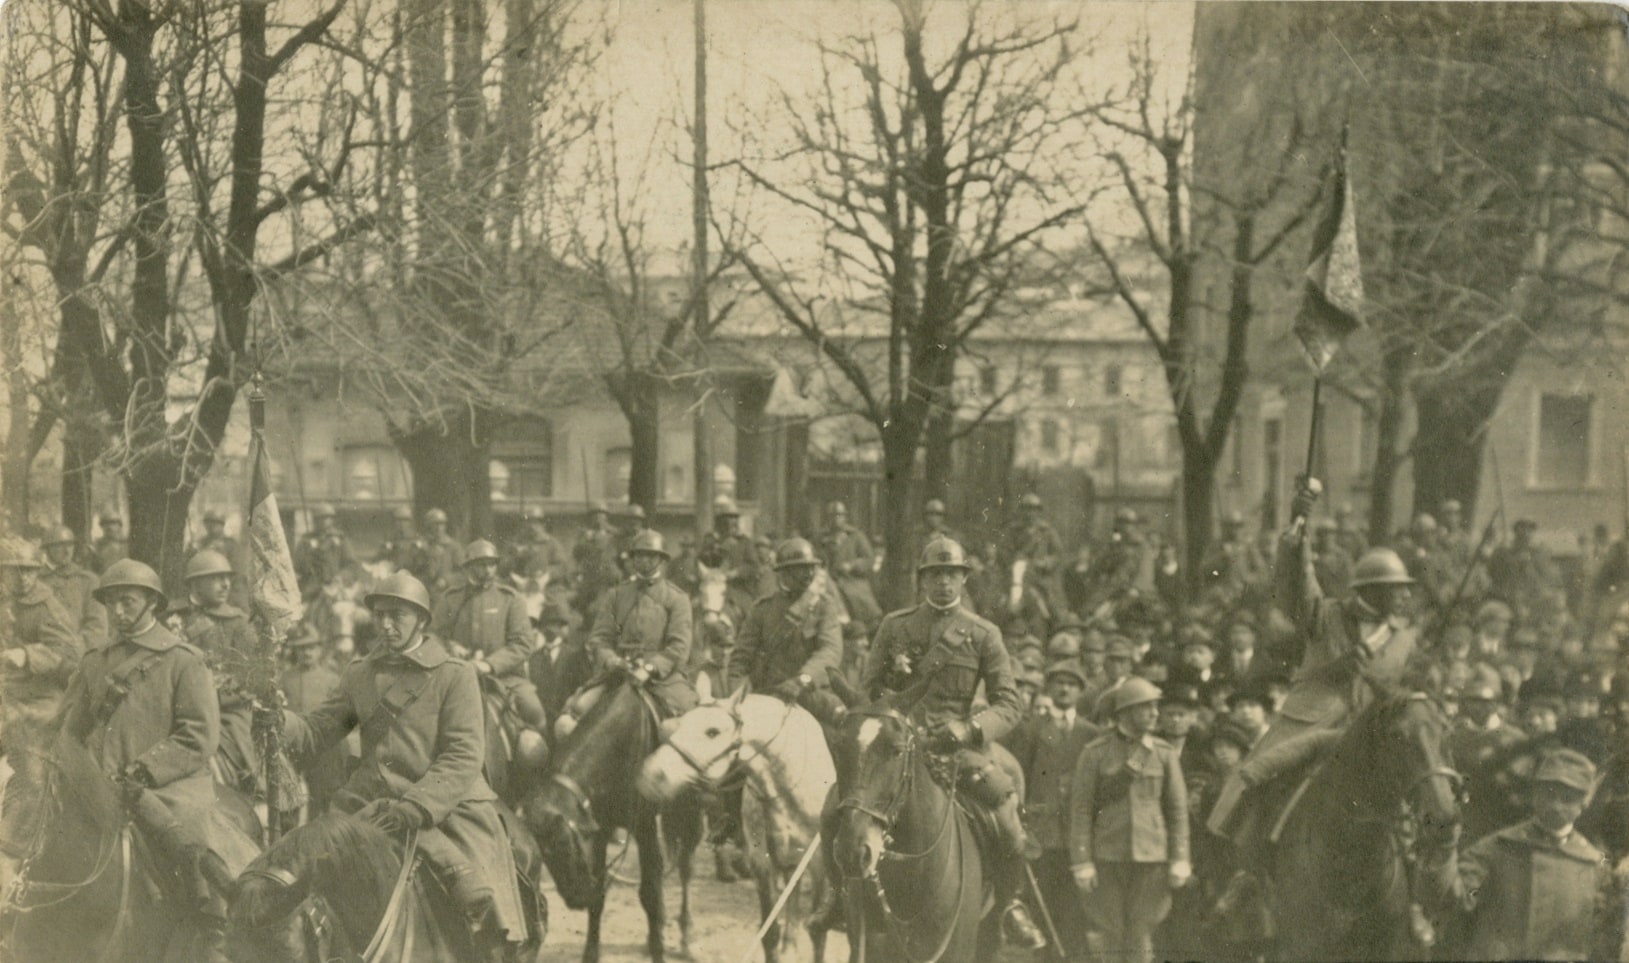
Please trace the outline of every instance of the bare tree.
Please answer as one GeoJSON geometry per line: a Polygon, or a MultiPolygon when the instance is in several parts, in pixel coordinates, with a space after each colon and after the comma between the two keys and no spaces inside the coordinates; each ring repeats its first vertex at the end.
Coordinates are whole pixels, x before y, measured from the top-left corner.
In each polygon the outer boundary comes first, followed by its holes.
{"type": "Polygon", "coordinates": [[[1213,532],[1215,479],[1247,383],[1258,274],[1313,211],[1320,193],[1319,180],[1302,159],[1310,139],[1297,113],[1267,117],[1238,141],[1249,144],[1250,171],[1209,178],[1196,175],[1194,75],[1173,84],[1159,73],[1146,37],[1130,54],[1131,80],[1107,105],[1093,112],[1115,174],[1110,196],[1129,207],[1134,227],[1119,238],[1101,215],[1088,220],[1088,243],[1108,269],[1111,284],[1159,356],[1172,402],[1182,451],[1182,509],[1185,571],[1192,582],[1201,571],[1213,532]],[[1214,277],[1220,295],[1208,303],[1205,281],[1214,277]],[[1203,323],[1206,316],[1220,318],[1220,331],[1203,323]]]}
{"type": "Polygon", "coordinates": [[[1072,62],[1074,24],[1020,20],[980,4],[964,9],[947,39],[929,34],[927,5],[919,0],[898,0],[899,30],[821,46],[822,79],[812,104],[787,91],[782,98],[794,148],[782,164],[743,162],[742,169],[759,191],[800,216],[813,218],[823,233],[822,272],[792,271],[761,241],[731,248],[787,326],[812,344],[853,392],[858,409],[881,443],[883,479],[884,603],[902,603],[909,597],[919,452],[936,424],[941,443],[930,445],[930,484],[946,485],[941,457],[956,409],[956,360],[985,325],[1011,307],[1011,296],[1043,244],[1084,209],[1062,186],[1072,175],[1076,109],[1054,96],[1054,86],[1072,62]],[[886,346],[881,364],[871,364],[866,330],[881,328],[886,346]]]}
{"type": "MultiPolygon", "coordinates": [[[[317,192],[334,166],[342,166],[354,146],[344,139],[326,146],[325,165],[278,178],[266,172],[267,125],[298,126],[297,112],[275,102],[273,85],[303,49],[324,35],[346,0],[338,0],[304,23],[277,24],[265,4],[148,5],[86,0],[58,7],[48,35],[68,49],[62,68],[105,74],[101,44],[110,48],[121,75],[118,92],[95,117],[72,113],[83,108],[60,101],[37,112],[41,119],[81,125],[72,136],[109,138],[108,126],[122,122],[125,131],[115,172],[88,197],[57,168],[31,169],[27,158],[10,166],[10,183],[28,188],[12,194],[26,223],[51,222],[59,204],[78,211],[58,228],[80,232],[62,250],[93,254],[81,276],[70,270],[52,277],[65,304],[61,343],[73,356],[61,371],[84,370],[84,380],[116,429],[110,458],[124,476],[130,506],[132,555],[159,565],[171,579],[178,574],[190,499],[213,461],[239,387],[250,374],[246,361],[253,303],[267,274],[293,270],[367,225],[333,223],[323,235],[266,263],[259,255],[260,234],[275,217],[287,216],[317,192]],[[96,218],[83,212],[88,204],[101,207],[96,218]]],[[[70,145],[65,152],[35,154],[35,161],[70,164],[87,155],[70,145]]],[[[36,128],[31,140],[44,145],[44,128],[36,128]]],[[[290,229],[282,237],[309,238],[290,229]]]]}

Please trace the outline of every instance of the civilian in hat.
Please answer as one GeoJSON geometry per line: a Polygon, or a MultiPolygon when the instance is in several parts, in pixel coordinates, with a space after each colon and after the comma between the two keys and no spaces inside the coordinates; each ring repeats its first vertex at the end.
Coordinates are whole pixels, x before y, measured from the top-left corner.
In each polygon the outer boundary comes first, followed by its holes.
{"type": "Polygon", "coordinates": [[[1025,773],[1027,790],[1025,824],[1043,852],[1034,864],[1038,887],[1058,931],[1063,959],[1079,959],[1086,953],[1086,916],[1071,880],[1069,846],[1070,793],[1076,762],[1083,748],[1102,732],[1077,710],[1086,685],[1086,675],[1076,660],[1055,660],[1045,672],[1045,696],[1050,708],[1045,713],[1035,712],[1013,729],[1004,740],[1025,773]]]}
{"type": "Polygon", "coordinates": [[[1600,713],[1603,689],[1597,676],[1590,672],[1576,672],[1569,678],[1562,693],[1564,701],[1564,717],[1558,727],[1557,738],[1561,744],[1581,753],[1598,764],[1605,761],[1614,749],[1622,748],[1613,744],[1611,727],[1600,713]]]}
{"type": "Polygon", "coordinates": [[[1228,720],[1250,738],[1253,747],[1266,732],[1271,711],[1271,699],[1263,686],[1251,685],[1236,690],[1228,698],[1228,720]]]}
{"type": "Polygon", "coordinates": [[[1520,710],[1520,724],[1523,731],[1533,738],[1552,736],[1557,732],[1564,704],[1558,694],[1541,691],[1529,694],[1524,687],[1520,710]]]}
{"type": "Polygon", "coordinates": [[[1446,881],[1451,907],[1463,917],[1465,932],[1440,958],[1470,960],[1573,960],[1622,958],[1624,915],[1621,896],[1616,895],[1606,857],[1574,827],[1595,785],[1595,765],[1572,750],[1558,749],[1545,754],[1536,765],[1532,781],[1533,815],[1528,819],[1482,838],[1437,871],[1446,881]]]}
{"type": "Polygon", "coordinates": [[[1050,703],[1043,694],[1045,674],[1039,670],[1021,668],[1015,675],[1015,684],[1017,688],[1021,707],[1026,713],[1037,712],[1044,714],[1050,711],[1050,703]]]}
{"type": "Polygon", "coordinates": [[[1510,606],[1497,599],[1490,599],[1477,610],[1475,618],[1475,633],[1472,643],[1472,657],[1488,660],[1501,658],[1515,616],[1510,606]]]}
{"type": "Polygon", "coordinates": [[[1201,700],[1199,687],[1181,682],[1169,685],[1165,688],[1155,732],[1178,752],[1180,758],[1192,764],[1194,754],[1189,749],[1190,737],[1201,724],[1201,700]]]}
{"type": "Polygon", "coordinates": [[[1078,889],[1083,893],[1090,929],[1088,954],[1114,960],[1149,961],[1153,958],[1152,932],[1170,910],[1172,889],[1186,885],[1191,878],[1187,790],[1175,749],[1152,733],[1158,717],[1159,689],[1147,680],[1131,677],[1113,692],[1113,729],[1087,745],[1078,757],[1072,786],[1070,830],[1071,871],[1078,889]]]}
{"type": "Polygon", "coordinates": [[[1232,616],[1227,625],[1224,656],[1216,667],[1219,676],[1237,681],[1248,677],[1254,665],[1258,632],[1254,619],[1245,611],[1232,616]]]}
{"type": "Polygon", "coordinates": [[[1215,668],[1216,653],[1213,644],[1208,634],[1194,632],[1185,634],[1179,655],[1179,661],[1172,669],[1170,676],[1173,682],[1198,688],[1202,688],[1214,682],[1218,674],[1215,668]]]}
{"type": "Polygon", "coordinates": [[[533,645],[527,668],[528,674],[536,688],[548,726],[552,729],[568,698],[588,680],[593,671],[581,638],[573,638],[574,615],[562,601],[547,601],[532,621],[534,628],[533,645]]]}

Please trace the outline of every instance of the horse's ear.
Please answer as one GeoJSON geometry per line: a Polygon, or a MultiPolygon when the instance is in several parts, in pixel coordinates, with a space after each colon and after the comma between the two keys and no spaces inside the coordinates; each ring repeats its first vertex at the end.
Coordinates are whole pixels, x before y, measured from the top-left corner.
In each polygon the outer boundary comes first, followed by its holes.
{"type": "Polygon", "coordinates": [[[728,708],[732,710],[738,709],[749,692],[749,682],[743,682],[732,694],[729,698],[728,704],[728,708]]]}

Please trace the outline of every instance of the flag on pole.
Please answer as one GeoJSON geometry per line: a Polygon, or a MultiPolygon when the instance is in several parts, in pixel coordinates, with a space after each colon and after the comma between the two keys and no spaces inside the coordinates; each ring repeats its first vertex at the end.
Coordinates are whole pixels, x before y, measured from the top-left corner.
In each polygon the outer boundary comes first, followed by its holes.
{"type": "Polygon", "coordinates": [[[253,434],[253,470],[248,521],[248,537],[250,552],[250,582],[252,603],[256,612],[279,636],[302,615],[301,595],[271,481],[269,460],[261,433],[256,430],[253,434]]]}
{"type": "Polygon", "coordinates": [[[1363,327],[1362,314],[1363,293],[1352,190],[1347,174],[1347,130],[1343,128],[1336,160],[1331,203],[1315,231],[1305,281],[1303,300],[1293,329],[1315,370],[1321,373],[1333,358],[1346,338],[1363,327]]]}

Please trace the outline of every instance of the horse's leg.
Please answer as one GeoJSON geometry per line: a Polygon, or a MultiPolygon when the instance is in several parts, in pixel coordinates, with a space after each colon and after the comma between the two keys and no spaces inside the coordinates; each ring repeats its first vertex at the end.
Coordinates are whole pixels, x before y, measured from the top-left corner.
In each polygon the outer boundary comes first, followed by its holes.
{"type": "MultiPolygon", "coordinates": [[[[600,954],[600,945],[601,923],[605,900],[605,889],[603,885],[591,898],[587,908],[588,920],[582,959],[582,963],[598,963],[600,954]]],[[[591,878],[607,880],[606,852],[610,836],[608,831],[596,836],[594,851],[594,864],[591,878]]]]}
{"type": "Polygon", "coordinates": [[[681,936],[681,951],[685,956],[693,958],[691,941],[693,925],[690,903],[690,885],[693,874],[695,852],[704,833],[704,822],[699,804],[677,806],[664,820],[664,825],[675,827],[670,833],[669,854],[676,862],[680,884],[681,903],[679,917],[681,936]]]}
{"type": "Polygon", "coordinates": [[[640,865],[639,897],[647,918],[647,949],[652,960],[661,963],[665,958],[664,938],[665,912],[663,890],[664,862],[659,828],[654,814],[637,819],[633,832],[637,843],[640,865]]]}
{"type": "MultiPolygon", "coordinates": [[[[777,894],[780,874],[770,858],[754,860],[754,877],[760,910],[760,923],[767,918],[777,894]]],[[[778,963],[779,953],[782,934],[782,923],[778,922],[769,927],[762,939],[764,955],[764,963],[778,963]]]]}
{"type": "Polygon", "coordinates": [[[827,931],[820,918],[820,911],[826,904],[829,894],[830,881],[825,870],[825,860],[818,855],[811,863],[807,871],[809,901],[802,922],[810,936],[812,963],[822,963],[826,945],[827,931]]]}

